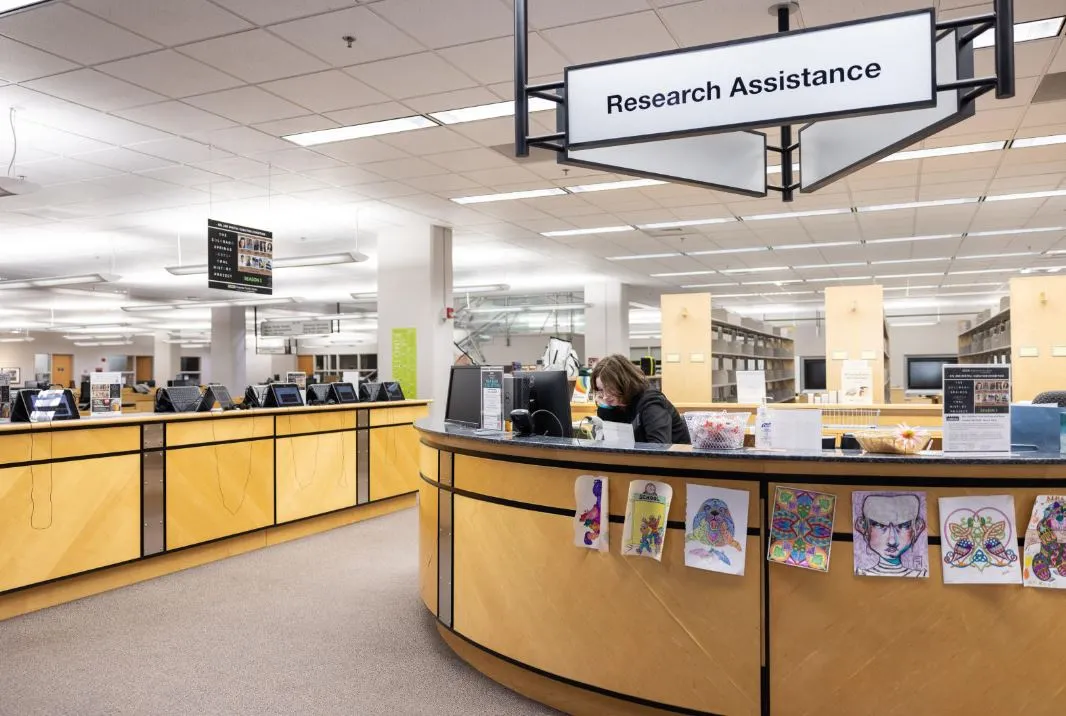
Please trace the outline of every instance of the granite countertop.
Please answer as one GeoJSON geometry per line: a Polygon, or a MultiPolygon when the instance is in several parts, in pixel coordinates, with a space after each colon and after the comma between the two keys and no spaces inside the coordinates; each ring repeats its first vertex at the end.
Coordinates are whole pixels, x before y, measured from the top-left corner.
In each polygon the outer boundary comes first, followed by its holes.
{"type": "Polygon", "coordinates": [[[600,441],[539,436],[517,437],[508,432],[481,430],[430,419],[416,421],[415,427],[426,433],[449,437],[461,437],[496,445],[536,446],[560,450],[591,451],[610,454],[662,455],[692,459],[721,458],[740,460],[917,464],[986,465],[990,464],[1013,465],[1066,465],[1066,456],[1058,453],[1034,452],[948,454],[939,451],[929,451],[916,455],[895,455],[873,454],[857,450],[823,450],[801,451],[761,450],[750,448],[735,450],[713,450],[695,449],[687,445],[666,445],[647,443],[636,443],[633,447],[612,446],[600,441]]]}

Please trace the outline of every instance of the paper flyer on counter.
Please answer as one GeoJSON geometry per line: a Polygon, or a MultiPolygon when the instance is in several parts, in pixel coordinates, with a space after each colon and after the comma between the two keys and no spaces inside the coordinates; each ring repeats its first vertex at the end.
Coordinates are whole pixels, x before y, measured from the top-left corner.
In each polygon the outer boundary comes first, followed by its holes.
{"type": "Polygon", "coordinates": [[[749,497],[748,491],[687,483],[686,489],[685,566],[740,576],[744,576],[747,536],[749,497]]]}
{"type": "Polygon", "coordinates": [[[873,404],[874,393],[873,376],[873,368],[867,360],[844,360],[841,366],[841,386],[839,400],[841,404],[873,404]]]}
{"type": "Polygon", "coordinates": [[[623,533],[622,556],[645,556],[661,561],[667,525],[667,518],[672,497],[672,489],[668,483],[647,480],[632,480],[630,484],[623,533]]]}
{"type": "Polygon", "coordinates": [[[581,475],[575,480],[574,545],[581,547],[606,552],[609,547],[609,501],[608,478],[604,476],[581,475]]]}
{"type": "Polygon", "coordinates": [[[766,397],[766,375],[764,370],[736,371],[737,389],[737,402],[741,404],[761,404],[766,397]]]}
{"type": "Polygon", "coordinates": [[[481,384],[481,429],[502,431],[504,426],[503,409],[503,382],[504,370],[499,367],[482,367],[480,372],[481,384]]]}
{"type": "Polygon", "coordinates": [[[1011,368],[1009,364],[989,365],[943,365],[943,413],[944,417],[943,436],[943,452],[1009,452],[1011,448],[1011,420],[1010,411],[1011,389],[1011,368]]]}
{"type": "Polygon", "coordinates": [[[90,417],[103,417],[121,414],[122,408],[121,390],[122,386],[122,374],[117,372],[95,372],[90,374],[90,417]]]}

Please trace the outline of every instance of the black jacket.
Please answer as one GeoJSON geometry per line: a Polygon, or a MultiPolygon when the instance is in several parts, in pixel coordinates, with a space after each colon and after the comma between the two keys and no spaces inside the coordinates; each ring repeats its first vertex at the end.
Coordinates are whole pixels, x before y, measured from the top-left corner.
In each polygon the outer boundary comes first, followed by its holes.
{"type": "Polygon", "coordinates": [[[632,424],[635,442],[670,444],[691,444],[690,436],[685,422],[677,410],[660,391],[648,388],[629,405],[624,408],[614,408],[609,410],[599,409],[598,414],[601,419],[613,422],[628,422],[632,424]]]}

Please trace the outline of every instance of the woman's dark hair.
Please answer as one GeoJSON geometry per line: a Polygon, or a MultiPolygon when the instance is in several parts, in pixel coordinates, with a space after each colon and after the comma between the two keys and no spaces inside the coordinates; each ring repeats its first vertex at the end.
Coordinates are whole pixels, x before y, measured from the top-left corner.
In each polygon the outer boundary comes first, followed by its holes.
{"type": "Polygon", "coordinates": [[[648,388],[648,381],[643,372],[632,364],[628,358],[619,354],[615,354],[606,357],[597,362],[591,374],[592,383],[591,388],[597,391],[597,385],[601,382],[608,391],[616,395],[628,405],[641,393],[648,388]]]}

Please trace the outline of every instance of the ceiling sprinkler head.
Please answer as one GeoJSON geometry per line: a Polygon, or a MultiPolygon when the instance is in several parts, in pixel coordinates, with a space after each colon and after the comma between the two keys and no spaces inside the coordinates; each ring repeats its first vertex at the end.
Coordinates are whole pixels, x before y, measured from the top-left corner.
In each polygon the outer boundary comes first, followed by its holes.
{"type": "Polygon", "coordinates": [[[346,35],[341,38],[347,45],[349,49],[353,47],[353,45],[356,40],[355,36],[350,35],[346,35]]]}

